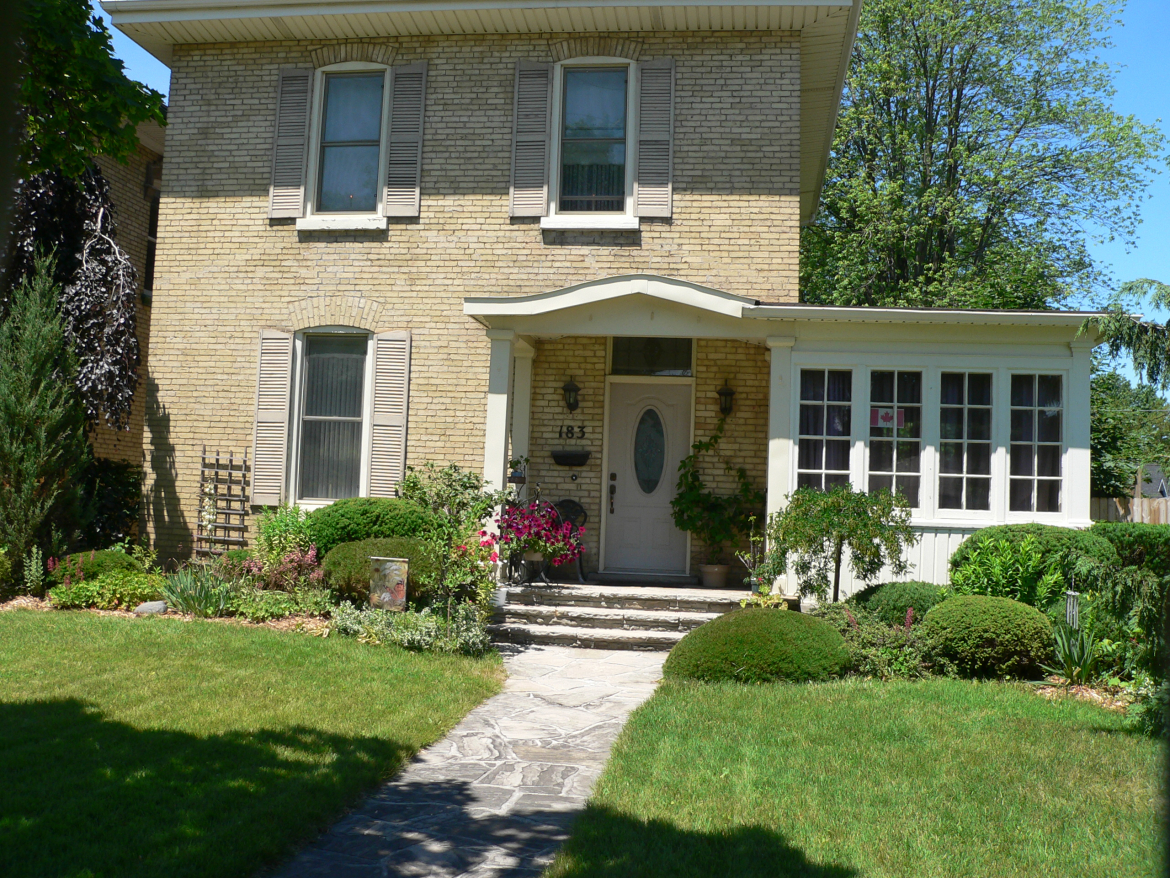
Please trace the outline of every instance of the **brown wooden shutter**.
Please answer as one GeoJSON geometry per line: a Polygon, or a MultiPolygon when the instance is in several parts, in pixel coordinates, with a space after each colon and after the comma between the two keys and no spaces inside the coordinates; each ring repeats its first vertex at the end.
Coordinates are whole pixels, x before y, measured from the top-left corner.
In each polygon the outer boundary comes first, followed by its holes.
{"type": "Polygon", "coordinates": [[[420,210],[420,180],[427,65],[425,61],[394,68],[391,72],[391,89],[387,144],[387,175],[384,193],[384,215],[400,217],[417,217],[420,210]]]}
{"type": "Polygon", "coordinates": [[[510,196],[510,216],[546,216],[548,207],[548,184],[550,148],[553,65],[549,63],[522,61],[517,61],[514,103],[514,131],[510,196]]]}
{"type": "Polygon", "coordinates": [[[280,68],[271,172],[269,218],[301,217],[304,213],[305,179],[313,70],[301,68],[280,68]]]}
{"type": "Polygon", "coordinates": [[[669,218],[672,214],[672,180],[674,65],[673,59],[658,59],[639,64],[639,96],[635,194],[635,212],[637,216],[649,218],[669,218]]]}
{"type": "Polygon", "coordinates": [[[258,380],[255,415],[251,501],[253,505],[276,506],[283,501],[286,473],[293,339],[291,333],[263,328],[260,333],[258,380]]]}
{"type": "Polygon", "coordinates": [[[407,425],[410,373],[410,331],[378,333],[374,338],[373,396],[369,472],[369,497],[392,497],[405,472],[407,425]]]}

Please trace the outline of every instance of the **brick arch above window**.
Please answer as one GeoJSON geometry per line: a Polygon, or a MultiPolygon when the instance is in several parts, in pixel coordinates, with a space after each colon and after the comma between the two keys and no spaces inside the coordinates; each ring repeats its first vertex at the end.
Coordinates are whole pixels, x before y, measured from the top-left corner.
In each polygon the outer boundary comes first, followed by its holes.
{"type": "Polygon", "coordinates": [[[642,48],[642,42],[610,37],[577,37],[550,43],[550,49],[553,59],[558,62],[581,57],[601,57],[622,58],[638,61],[642,48]]]}
{"type": "Polygon", "coordinates": [[[394,44],[365,41],[352,41],[326,45],[311,49],[309,53],[314,67],[319,68],[343,62],[370,62],[390,66],[399,48],[394,44]]]}
{"type": "Polygon", "coordinates": [[[348,326],[376,332],[380,329],[382,304],[359,296],[334,295],[307,297],[290,302],[288,324],[293,332],[323,326],[348,326]]]}

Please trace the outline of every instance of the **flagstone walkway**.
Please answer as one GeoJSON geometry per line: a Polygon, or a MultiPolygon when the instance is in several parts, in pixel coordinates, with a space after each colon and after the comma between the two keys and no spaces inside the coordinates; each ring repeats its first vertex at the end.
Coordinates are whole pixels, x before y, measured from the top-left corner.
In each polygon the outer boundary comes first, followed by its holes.
{"type": "Polygon", "coordinates": [[[583,806],[629,713],[652,694],[666,653],[581,649],[557,646],[507,647],[504,659],[509,675],[503,692],[478,706],[445,738],[425,750],[395,778],[277,873],[282,878],[424,876],[473,878],[539,876],[567,835],[570,823],[583,806]]]}

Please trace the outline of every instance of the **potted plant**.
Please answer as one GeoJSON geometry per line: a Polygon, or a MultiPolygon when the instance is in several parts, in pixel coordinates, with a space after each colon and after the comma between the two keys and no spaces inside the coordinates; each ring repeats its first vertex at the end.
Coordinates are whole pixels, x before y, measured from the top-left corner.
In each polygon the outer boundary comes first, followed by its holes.
{"type": "Polygon", "coordinates": [[[700,458],[706,453],[715,453],[723,434],[726,418],[721,418],[710,439],[692,444],[692,452],[680,462],[677,492],[671,504],[674,522],[680,529],[693,534],[702,541],[706,550],[707,563],[699,565],[703,586],[709,588],[725,588],[730,567],[726,561],[726,547],[750,529],[754,517],[760,514],[764,505],[764,495],[752,485],[744,467],[734,467],[725,458],[719,457],[726,471],[736,477],[736,491],[730,495],[716,494],[704,484],[700,471],[700,458]]]}
{"type": "Polygon", "coordinates": [[[584,527],[577,528],[570,522],[562,521],[558,512],[551,504],[537,500],[527,504],[508,506],[503,509],[498,521],[500,551],[514,558],[521,556],[526,565],[539,565],[542,574],[545,563],[557,566],[574,561],[584,550],[579,536],[584,532],[584,527]]]}

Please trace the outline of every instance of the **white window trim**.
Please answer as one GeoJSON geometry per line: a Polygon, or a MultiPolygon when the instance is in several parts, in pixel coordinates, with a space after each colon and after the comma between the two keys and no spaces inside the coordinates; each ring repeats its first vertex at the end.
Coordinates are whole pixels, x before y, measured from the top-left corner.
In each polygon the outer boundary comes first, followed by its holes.
{"type": "Polygon", "coordinates": [[[390,111],[391,87],[390,67],[372,62],[343,62],[319,68],[315,72],[313,85],[304,216],[296,220],[296,230],[310,231],[327,230],[379,230],[388,228],[388,220],[383,214],[383,194],[385,189],[387,145],[388,115],[390,111]],[[380,72],[384,75],[382,113],[379,134],[379,155],[376,206],[374,212],[314,212],[317,194],[324,109],[324,86],[326,75],[335,73],[380,72]]]}
{"type": "Polygon", "coordinates": [[[304,371],[304,349],[306,336],[329,335],[367,336],[367,348],[363,384],[362,427],[361,457],[358,496],[364,497],[369,495],[369,465],[373,399],[374,333],[359,328],[342,326],[322,326],[294,332],[292,383],[290,398],[291,427],[289,434],[288,480],[286,495],[292,499],[292,504],[309,511],[328,506],[340,498],[300,498],[299,493],[300,462],[304,371]]]}
{"type": "MultiPolygon", "coordinates": [[[[1035,522],[1046,524],[1062,524],[1070,518],[1067,508],[1068,502],[1067,493],[1069,482],[1069,406],[1070,368],[1042,368],[1038,366],[1031,368],[1012,368],[1004,370],[1006,386],[1003,398],[1005,429],[1003,436],[1004,472],[1003,498],[1005,521],[1009,523],[1035,522]],[[1010,509],[1010,433],[1011,403],[1010,388],[1011,376],[1018,375],[1059,375],[1061,379],[1061,453],[1060,502],[1061,508],[1060,512],[1014,511],[1010,509]]],[[[1033,483],[1037,477],[1032,476],[1033,483]]]]}
{"type": "MultiPolygon", "coordinates": [[[[933,508],[935,491],[927,492],[925,479],[927,447],[927,401],[930,382],[929,369],[919,366],[904,367],[900,366],[868,366],[857,371],[862,373],[864,400],[861,429],[862,439],[857,450],[862,463],[860,476],[862,489],[868,491],[871,468],[871,455],[870,444],[872,440],[887,441],[882,437],[873,437],[870,433],[871,408],[875,405],[872,400],[872,373],[877,372],[893,372],[895,376],[895,400],[893,404],[895,411],[902,406],[898,403],[896,378],[898,374],[916,372],[921,375],[921,385],[920,402],[916,405],[921,409],[920,437],[916,440],[902,440],[919,442],[919,470],[917,474],[919,481],[918,505],[911,508],[912,517],[920,517],[928,498],[933,508]]],[[[854,392],[854,403],[858,402],[858,393],[854,392]]],[[[899,441],[896,435],[892,440],[895,444],[899,441]]]]}
{"type": "MultiPolygon", "coordinates": [[[[792,492],[796,490],[801,472],[814,472],[801,470],[799,466],[800,428],[800,407],[803,402],[800,397],[801,369],[820,371],[842,371],[851,373],[850,432],[849,437],[832,437],[822,434],[821,440],[846,440],[850,442],[848,470],[850,484],[855,491],[864,490],[866,475],[864,467],[868,465],[868,419],[863,433],[857,416],[859,408],[858,387],[859,374],[868,382],[868,371],[855,363],[815,362],[794,362],[791,399],[791,433],[792,451],[790,465],[790,483],[792,492]]],[[[822,464],[821,473],[831,472],[835,474],[843,471],[826,471],[822,464]]],[[[866,384],[864,401],[868,401],[868,384],[866,384]]],[[[820,403],[823,407],[831,403],[826,400],[820,403]]],[[[843,405],[839,401],[833,405],[843,405]]]]}
{"type": "Polygon", "coordinates": [[[554,64],[552,93],[549,179],[547,216],[541,218],[541,229],[566,230],[595,230],[626,231],[640,229],[639,219],[634,212],[634,179],[637,137],[637,63],[625,58],[593,56],[572,59],[554,64]],[[558,213],[557,206],[559,199],[562,116],[563,72],[566,67],[599,67],[628,67],[627,88],[625,209],[622,213],[582,212],[558,213]]]}

